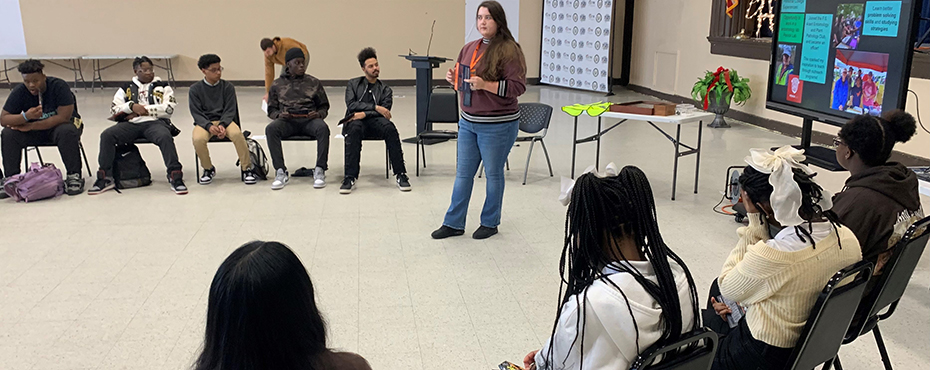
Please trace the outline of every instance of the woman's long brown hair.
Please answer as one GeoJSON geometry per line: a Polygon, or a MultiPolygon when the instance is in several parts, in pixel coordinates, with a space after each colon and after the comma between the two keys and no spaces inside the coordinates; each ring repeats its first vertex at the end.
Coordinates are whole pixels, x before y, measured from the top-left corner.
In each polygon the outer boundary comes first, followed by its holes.
{"type": "Polygon", "coordinates": [[[476,74],[486,81],[497,81],[501,79],[503,73],[504,65],[510,62],[517,61],[520,65],[524,74],[526,71],[526,65],[524,56],[520,45],[516,41],[508,27],[505,12],[502,6],[496,1],[484,1],[479,5],[478,10],[483,7],[487,9],[498,27],[497,34],[492,38],[483,58],[484,62],[478,64],[476,74]]]}

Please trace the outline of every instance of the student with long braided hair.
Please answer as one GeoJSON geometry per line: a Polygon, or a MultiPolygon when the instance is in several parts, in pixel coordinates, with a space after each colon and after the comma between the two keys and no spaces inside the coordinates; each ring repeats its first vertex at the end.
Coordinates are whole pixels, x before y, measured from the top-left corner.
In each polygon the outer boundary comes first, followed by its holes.
{"type": "Polygon", "coordinates": [[[797,341],[820,291],[834,273],[862,259],[859,244],[852,231],[841,224],[832,209],[831,195],[813,180],[815,173],[801,163],[804,159],[803,152],[786,145],[775,152],[753,149],[746,161],[749,165],[738,180],[742,190],[742,200],[748,213],[749,225],[737,230],[740,240],[727,259],[717,280],[711,287],[708,306],[703,315],[704,324],[722,336],[712,369],[783,369],[797,341]],[[732,313],[725,303],[719,301],[718,296],[747,308],[745,314],[731,329],[726,318],[732,313]],[[784,227],[774,238],[769,235],[769,224],[784,227]]]}
{"type": "Polygon", "coordinates": [[[659,231],[652,190],[644,173],[638,167],[628,166],[618,172],[612,163],[604,177],[590,172],[580,176],[571,190],[566,220],[566,230],[560,268],[562,279],[560,290],[560,306],[551,336],[541,350],[530,352],[523,361],[527,369],[625,369],[642,352],[653,345],[662,345],[678,339],[681,335],[700,327],[697,295],[692,276],[684,262],[666,245],[659,231]]]}

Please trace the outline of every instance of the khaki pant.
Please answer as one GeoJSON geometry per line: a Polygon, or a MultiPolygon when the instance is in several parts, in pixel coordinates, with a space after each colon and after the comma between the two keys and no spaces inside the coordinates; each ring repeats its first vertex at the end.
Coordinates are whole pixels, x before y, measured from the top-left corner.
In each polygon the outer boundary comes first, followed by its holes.
{"type": "MultiPolygon", "coordinates": [[[[239,157],[241,169],[245,170],[251,167],[250,156],[247,143],[238,125],[234,121],[226,127],[226,137],[233,142],[239,157]]],[[[207,144],[210,139],[213,135],[211,133],[200,126],[195,125],[192,134],[194,148],[203,168],[208,169],[213,168],[207,144]]],[[[212,125],[218,125],[219,121],[214,121],[212,125]]]]}

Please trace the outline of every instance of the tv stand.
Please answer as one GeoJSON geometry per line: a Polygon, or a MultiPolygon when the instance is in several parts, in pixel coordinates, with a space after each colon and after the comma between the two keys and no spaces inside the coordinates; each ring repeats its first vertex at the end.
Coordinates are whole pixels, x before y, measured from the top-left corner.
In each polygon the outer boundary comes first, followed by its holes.
{"type": "MultiPolygon", "coordinates": [[[[795,148],[805,150],[806,164],[817,166],[832,172],[845,171],[839,164],[836,159],[835,150],[830,148],[819,146],[811,146],[813,120],[808,118],[804,118],[802,129],[801,141],[801,145],[794,145],[795,148]]],[[[773,147],[773,150],[778,149],[773,147]]]]}

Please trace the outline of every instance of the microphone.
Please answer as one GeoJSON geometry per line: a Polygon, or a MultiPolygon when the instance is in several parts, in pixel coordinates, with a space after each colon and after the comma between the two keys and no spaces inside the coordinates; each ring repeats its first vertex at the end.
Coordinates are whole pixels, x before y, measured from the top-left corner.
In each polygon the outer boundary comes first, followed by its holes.
{"type": "Polygon", "coordinates": [[[429,50],[430,51],[431,44],[433,37],[436,20],[434,20],[431,27],[431,33],[430,37],[426,54],[426,56],[430,56],[429,50]]]}

